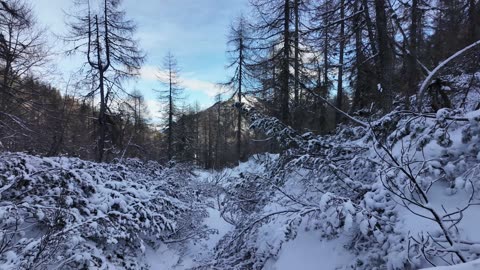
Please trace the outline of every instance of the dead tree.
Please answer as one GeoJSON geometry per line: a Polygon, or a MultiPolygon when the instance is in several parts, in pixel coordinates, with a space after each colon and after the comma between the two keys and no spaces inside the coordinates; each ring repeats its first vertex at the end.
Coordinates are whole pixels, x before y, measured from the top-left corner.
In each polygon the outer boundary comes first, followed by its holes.
{"type": "Polygon", "coordinates": [[[177,103],[182,98],[183,90],[180,85],[179,75],[180,71],[177,60],[171,52],[168,52],[164,59],[162,69],[157,77],[164,86],[164,89],[155,91],[159,93],[159,100],[164,106],[164,113],[166,116],[167,145],[167,159],[171,161],[174,156],[174,143],[176,138],[175,129],[175,121],[179,112],[177,103]]]}
{"type": "Polygon", "coordinates": [[[72,21],[68,22],[69,32],[65,40],[74,44],[74,48],[66,52],[73,53],[79,52],[85,56],[86,64],[90,67],[85,77],[93,81],[93,89],[90,89],[90,95],[94,95],[99,91],[100,103],[100,107],[98,115],[98,131],[96,151],[96,159],[100,162],[104,160],[105,147],[107,136],[107,113],[109,105],[113,96],[112,92],[116,90],[122,90],[122,80],[138,75],[139,70],[144,60],[144,55],[138,47],[137,41],[133,38],[136,28],[134,22],[125,18],[125,12],[120,9],[121,0],[103,0],[101,9],[96,13],[93,12],[89,0],[79,0],[76,4],[77,9],[76,13],[81,15],[71,14],[72,21]]]}
{"type": "MultiPolygon", "coordinates": [[[[241,15],[231,28],[228,43],[230,47],[228,52],[230,57],[230,64],[226,67],[234,69],[234,74],[226,84],[227,85],[235,89],[238,103],[242,104],[242,97],[245,92],[244,85],[250,75],[247,68],[249,66],[247,53],[250,48],[250,39],[248,35],[247,24],[245,18],[241,15]]],[[[242,116],[238,112],[237,117],[236,144],[237,160],[242,160],[242,116]]]]}
{"type": "Polygon", "coordinates": [[[278,115],[283,122],[287,123],[291,123],[290,114],[290,89],[291,75],[290,68],[292,63],[291,58],[291,51],[293,50],[294,42],[292,42],[291,23],[291,19],[293,11],[293,6],[290,0],[278,0],[274,1],[266,0],[256,0],[251,3],[255,11],[255,13],[259,18],[258,23],[253,26],[255,30],[255,37],[256,43],[253,47],[261,56],[257,61],[259,65],[278,64],[279,72],[277,80],[279,81],[279,89],[274,89],[275,95],[279,97],[278,115]]]}
{"type": "Polygon", "coordinates": [[[34,111],[39,108],[29,98],[36,90],[23,88],[23,79],[32,74],[32,71],[45,64],[49,54],[49,50],[46,44],[44,29],[39,28],[33,14],[31,7],[23,1],[15,0],[16,1],[1,2],[0,9],[0,109],[0,140],[9,137],[14,137],[18,133],[24,133],[26,126],[23,119],[18,118],[19,115],[34,111]]]}

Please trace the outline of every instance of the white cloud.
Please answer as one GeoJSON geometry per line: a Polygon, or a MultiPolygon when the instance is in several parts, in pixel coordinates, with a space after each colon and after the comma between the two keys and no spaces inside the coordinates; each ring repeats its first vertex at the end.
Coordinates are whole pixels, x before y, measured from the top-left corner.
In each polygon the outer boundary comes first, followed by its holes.
{"type": "MultiPolygon", "coordinates": [[[[201,92],[210,97],[213,97],[219,93],[220,93],[220,89],[218,85],[212,82],[189,77],[180,77],[180,82],[181,86],[188,90],[201,92]]],[[[140,77],[145,80],[157,80],[161,79],[165,80],[168,79],[167,74],[163,72],[158,68],[153,66],[145,66],[141,68],[140,77]]]]}
{"type": "Polygon", "coordinates": [[[160,102],[158,100],[152,99],[147,99],[145,102],[148,108],[149,114],[149,116],[153,119],[151,120],[155,123],[159,121],[160,118],[161,120],[163,116],[161,110],[162,106],[160,102]]]}
{"type": "Polygon", "coordinates": [[[143,66],[140,71],[140,76],[142,79],[149,80],[158,80],[159,70],[157,67],[149,66],[143,66]]]}
{"type": "Polygon", "coordinates": [[[186,88],[194,91],[198,91],[202,92],[210,97],[213,97],[219,93],[220,93],[220,90],[218,85],[211,82],[194,79],[181,78],[181,82],[182,86],[186,88]]]}

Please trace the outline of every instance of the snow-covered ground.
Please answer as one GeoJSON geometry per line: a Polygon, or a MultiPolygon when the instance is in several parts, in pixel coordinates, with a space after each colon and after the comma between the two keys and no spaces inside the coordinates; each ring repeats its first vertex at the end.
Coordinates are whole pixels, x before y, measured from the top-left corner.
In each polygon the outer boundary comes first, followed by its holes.
{"type": "Polygon", "coordinates": [[[425,270],[476,270],[480,269],[480,260],[476,260],[462,264],[459,264],[451,266],[443,266],[428,268],[422,269],[425,270]]]}
{"type": "Polygon", "coordinates": [[[330,240],[322,239],[317,231],[301,231],[294,240],[289,241],[282,247],[277,260],[270,260],[265,266],[264,270],[290,270],[294,269],[311,270],[316,270],[320,269],[329,270],[333,270],[345,267],[351,264],[355,258],[353,254],[352,254],[343,247],[347,244],[348,240],[341,238],[330,240]]]}
{"type": "MultiPolygon", "coordinates": [[[[415,269],[438,266],[438,270],[479,269],[480,243],[479,219],[480,197],[479,165],[480,149],[480,112],[465,114],[469,122],[453,123],[447,121],[457,112],[442,111],[433,118],[405,118],[401,120],[388,116],[379,120],[378,126],[397,126],[384,140],[388,147],[379,147],[380,141],[367,130],[358,128],[341,131],[334,136],[317,137],[296,135],[293,131],[279,128],[279,133],[289,135],[290,140],[305,140],[296,144],[298,148],[282,154],[259,154],[233,168],[216,171],[202,171],[186,163],[166,168],[157,163],[129,160],[110,164],[89,162],[73,158],[46,158],[17,153],[3,153],[0,157],[0,225],[5,234],[0,235],[7,251],[0,254],[0,269],[29,269],[36,265],[69,269],[90,268],[115,268],[173,270],[242,269],[289,270],[386,269],[390,270],[415,269]],[[49,261],[38,261],[44,250],[48,251],[49,261]]],[[[264,124],[276,124],[273,120],[264,124]]]]}
{"type": "Polygon", "coordinates": [[[202,222],[210,228],[215,230],[216,232],[205,239],[201,239],[200,241],[193,241],[187,242],[186,246],[179,247],[178,245],[169,247],[168,245],[164,245],[156,250],[149,249],[146,253],[146,262],[150,265],[152,270],[186,270],[199,265],[212,257],[214,248],[220,239],[229,231],[233,228],[232,225],[224,221],[220,216],[218,209],[212,208],[207,209],[209,216],[202,222]]]}

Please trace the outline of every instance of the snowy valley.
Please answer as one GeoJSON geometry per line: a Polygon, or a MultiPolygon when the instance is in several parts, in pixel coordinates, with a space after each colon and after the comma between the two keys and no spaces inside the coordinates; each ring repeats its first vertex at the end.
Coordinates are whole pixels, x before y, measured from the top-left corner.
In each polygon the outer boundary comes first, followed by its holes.
{"type": "Polygon", "coordinates": [[[458,270],[480,270],[480,0],[69,0],[0,0],[0,270],[458,270]]]}
{"type": "Polygon", "coordinates": [[[0,169],[2,181],[1,225],[3,229],[0,261],[3,269],[32,269],[46,266],[50,269],[112,268],[139,269],[263,269],[272,270],[295,269],[413,269],[472,261],[478,257],[480,238],[477,227],[477,215],[480,205],[478,176],[480,152],[480,111],[443,110],[435,115],[415,115],[394,111],[365,127],[344,126],[330,136],[302,135],[273,118],[263,118],[250,107],[248,114],[253,117],[252,127],[260,128],[290,146],[283,154],[258,154],[236,167],[215,171],[205,171],[186,164],[171,164],[163,166],[155,162],[143,162],[135,159],[117,160],[110,164],[89,162],[73,158],[42,158],[19,153],[5,153],[1,156],[0,169]]]}

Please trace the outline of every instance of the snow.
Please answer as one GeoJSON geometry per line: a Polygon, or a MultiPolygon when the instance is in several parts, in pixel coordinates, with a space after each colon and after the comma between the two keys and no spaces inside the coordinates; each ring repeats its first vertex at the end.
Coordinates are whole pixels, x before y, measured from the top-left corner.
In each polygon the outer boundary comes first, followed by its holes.
{"type": "Polygon", "coordinates": [[[446,108],[442,108],[438,110],[436,114],[436,118],[441,121],[445,120],[445,118],[449,116],[450,110],[451,109],[446,108]]]}
{"type": "Polygon", "coordinates": [[[355,258],[355,256],[346,250],[343,246],[348,243],[348,238],[341,238],[330,240],[322,239],[316,231],[300,231],[295,239],[284,244],[280,253],[278,261],[270,261],[264,269],[265,270],[290,270],[294,269],[311,270],[316,270],[320,269],[325,270],[334,270],[349,265],[355,258]]]}
{"type": "MultiPolygon", "coordinates": [[[[156,250],[148,249],[147,251],[145,260],[150,265],[152,270],[161,270],[165,269],[174,270],[185,270],[200,265],[208,259],[213,256],[213,251],[219,240],[227,233],[233,229],[233,226],[223,220],[218,209],[211,207],[207,208],[208,217],[203,220],[203,224],[216,232],[197,242],[191,241],[187,242],[185,247],[179,249],[179,246],[170,245],[163,245],[156,250]]],[[[196,173],[204,180],[208,179],[212,175],[205,171],[197,171],[196,173]]]]}
{"type": "Polygon", "coordinates": [[[377,85],[377,89],[381,94],[383,92],[383,88],[381,84],[379,82],[377,85]]]}
{"type": "MultiPolygon", "coordinates": [[[[199,203],[192,198],[186,181],[190,180],[187,175],[176,169],[162,170],[158,164],[125,160],[126,164],[116,164],[94,163],[73,158],[48,158],[31,156],[19,153],[0,153],[0,175],[5,176],[1,191],[0,214],[1,240],[8,244],[4,247],[6,252],[0,254],[0,268],[31,269],[38,263],[40,268],[59,267],[66,269],[77,269],[87,265],[97,268],[114,269],[125,266],[131,269],[141,269],[144,264],[142,256],[147,250],[145,243],[158,245],[161,239],[178,238],[199,228],[190,219],[200,220],[206,213],[199,203]],[[42,250],[46,255],[37,255],[38,250],[42,250]],[[161,174],[151,172],[161,170],[161,174]],[[12,262],[13,254],[17,259],[12,262]]],[[[193,179],[189,184],[196,185],[193,179]]]]}
{"type": "Polygon", "coordinates": [[[233,229],[233,225],[232,225],[228,223],[220,216],[220,212],[216,209],[212,208],[207,209],[207,210],[209,214],[209,217],[204,220],[204,224],[205,224],[209,227],[214,229],[217,230],[217,234],[211,235],[206,243],[205,243],[208,249],[209,250],[213,250],[213,249],[220,239],[227,233],[233,229]]]}
{"type": "Polygon", "coordinates": [[[207,239],[203,239],[197,243],[189,243],[185,256],[195,264],[206,260],[213,256],[213,252],[214,248],[218,242],[225,234],[233,229],[232,225],[224,221],[220,214],[219,210],[212,208],[208,208],[207,211],[209,215],[203,222],[208,227],[215,230],[215,233],[210,235],[207,239]]]}
{"type": "Polygon", "coordinates": [[[474,122],[474,123],[479,121],[480,119],[480,110],[474,110],[476,111],[472,111],[465,114],[465,115],[469,121],[474,122]]]}
{"type": "Polygon", "coordinates": [[[478,260],[476,260],[462,264],[459,264],[450,266],[446,266],[427,268],[422,269],[424,270],[476,270],[480,269],[480,259],[478,260]]]}
{"type": "Polygon", "coordinates": [[[165,244],[156,250],[149,248],[146,250],[145,259],[150,266],[151,270],[162,270],[167,269],[171,270],[178,269],[187,269],[191,267],[191,265],[181,263],[181,256],[178,251],[168,248],[165,244]]]}
{"type": "Polygon", "coordinates": [[[421,102],[428,85],[434,76],[445,66],[451,61],[458,57],[467,51],[479,45],[480,45],[480,40],[477,41],[456,52],[436,66],[428,75],[426,79],[423,81],[417,94],[419,103],[417,104],[422,104],[421,102]]]}
{"type": "Polygon", "coordinates": [[[275,270],[298,269],[418,269],[434,265],[439,269],[480,269],[479,261],[453,266],[441,266],[477,259],[480,255],[480,233],[478,229],[480,154],[480,110],[466,111],[451,108],[440,110],[425,117],[392,113],[366,125],[340,127],[334,135],[317,136],[311,133],[301,135],[275,118],[265,118],[253,112],[256,125],[288,147],[280,154],[259,154],[233,168],[205,171],[189,165],[177,164],[168,168],[135,160],[125,160],[125,164],[100,164],[67,158],[42,158],[19,154],[4,154],[0,160],[0,172],[4,174],[1,187],[0,224],[5,227],[21,223],[17,250],[0,254],[0,267],[14,268],[34,250],[38,249],[39,235],[45,232],[45,223],[52,221],[53,210],[61,207],[71,218],[65,219],[65,229],[55,233],[66,236],[62,240],[68,245],[81,247],[80,251],[65,248],[69,253],[67,258],[75,258],[77,265],[94,263],[93,257],[114,268],[126,261],[132,264],[131,269],[142,269],[146,264],[152,269],[186,270],[191,269],[256,269],[275,270]],[[116,247],[126,247],[126,259],[115,259],[116,247]],[[433,217],[443,219],[438,223],[433,217]]]}

